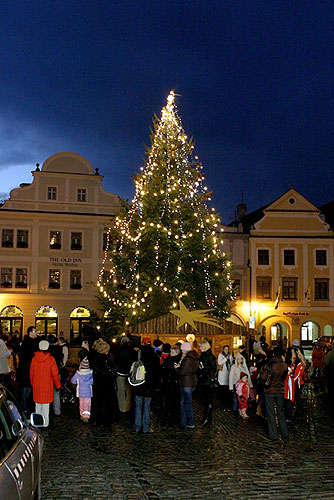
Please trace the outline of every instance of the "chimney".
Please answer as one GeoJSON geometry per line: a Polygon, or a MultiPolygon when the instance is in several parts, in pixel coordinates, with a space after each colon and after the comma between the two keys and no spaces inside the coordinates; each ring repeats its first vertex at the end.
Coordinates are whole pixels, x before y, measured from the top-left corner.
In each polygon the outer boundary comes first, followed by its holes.
{"type": "Polygon", "coordinates": [[[237,209],[236,213],[237,221],[239,221],[246,215],[247,211],[247,205],[243,203],[237,205],[237,209]]]}

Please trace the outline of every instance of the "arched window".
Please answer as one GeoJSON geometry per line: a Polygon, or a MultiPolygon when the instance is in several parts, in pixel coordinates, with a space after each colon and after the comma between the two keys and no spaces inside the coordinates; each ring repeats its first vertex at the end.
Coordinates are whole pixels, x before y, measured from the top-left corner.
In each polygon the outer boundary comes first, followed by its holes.
{"type": "Polygon", "coordinates": [[[84,336],[84,331],[85,325],[90,324],[90,318],[91,314],[89,309],[81,306],[74,308],[70,315],[70,340],[72,344],[81,344],[84,336]]]}
{"type": "Polygon", "coordinates": [[[301,338],[302,344],[306,345],[308,344],[312,344],[313,340],[316,340],[320,335],[320,330],[319,325],[312,321],[307,321],[302,324],[301,329],[301,338]]]}
{"type": "Polygon", "coordinates": [[[14,305],[10,305],[2,309],[0,314],[1,322],[1,329],[4,334],[12,334],[18,331],[22,336],[22,331],[23,313],[20,308],[14,305]]]}
{"type": "Polygon", "coordinates": [[[57,335],[58,323],[58,315],[56,309],[50,306],[41,306],[36,313],[35,325],[38,334],[42,335],[46,335],[50,334],[57,335]]]}

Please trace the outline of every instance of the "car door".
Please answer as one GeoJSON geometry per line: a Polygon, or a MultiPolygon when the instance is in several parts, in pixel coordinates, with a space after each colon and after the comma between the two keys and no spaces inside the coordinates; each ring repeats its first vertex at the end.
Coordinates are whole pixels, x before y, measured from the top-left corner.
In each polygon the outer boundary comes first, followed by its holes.
{"type": "Polygon", "coordinates": [[[0,423],[2,435],[3,455],[4,453],[2,469],[6,472],[4,472],[7,482],[0,486],[0,491],[6,491],[6,500],[31,500],[33,493],[33,475],[32,452],[31,445],[26,444],[27,438],[30,442],[29,436],[27,436],[27,423],[24,417],[20,412],[15,404],[12,400],[6,401],[3,396],[0,400],[0,423]]]}

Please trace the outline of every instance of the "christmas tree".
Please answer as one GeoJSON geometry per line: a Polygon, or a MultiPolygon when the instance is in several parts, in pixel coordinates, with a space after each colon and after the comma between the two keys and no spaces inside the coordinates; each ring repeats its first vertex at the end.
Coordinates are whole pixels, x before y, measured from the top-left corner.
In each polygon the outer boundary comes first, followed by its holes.
{"type": "Polygon", "coordinates": [[[175,105],[175,95],[172,90],[167,99],[167,104],[162,110],[160,119],[154,118],[154,129],[151,135],[151,147],[147,150],[145,166],[135,178],[135,195],[130,206],[124,207],[123,213],[116,217],[114,227],[108,231],[107,249],[97,285],[106,311],[113,318],[124,318],[127,323],[153,318],[167,313],[172,308],[176,308],[179,297],[188,308],[212,308],[215,315],[225,317],[229,314],[228,302],[234,298],[230,276],[231,263],[221,250],[222,236],[219,217],[213,208],[209,208],[207,203],[212,195],[204,185],[203,167],[193,154],[194,144],[187,138],[175,105]]]}

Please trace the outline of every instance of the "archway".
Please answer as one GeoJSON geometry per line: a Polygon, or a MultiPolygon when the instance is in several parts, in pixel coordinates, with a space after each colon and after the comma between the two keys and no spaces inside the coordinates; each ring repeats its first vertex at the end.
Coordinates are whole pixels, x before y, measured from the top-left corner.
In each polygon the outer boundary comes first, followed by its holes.
{"type": "Polygon", "coordinates": [[[72,344],[80,344],[83,339],[83,333],[85,324],[90,324],[90,318],[91,314],[88,308],[84,307],[77,307],[70,313],[70,340],[72,344]]]}
{"type": "Polygon", "coordinates": [[[229,317],[225,319],[235,324],[240,325],[244,327],[245,325],[243,321],[237,314],[233,313],[231,313],[229,317]]]}
{"type": "Polygon", "coordinates": [[[10,305],[2,309],[0,314],[1,320],[1,329],[4,334],[12,334],[17,331],[22,336],[23,313],[20,308],[14,305],[10,305]]]}
{"type": "Polygon", "coordinates": [[[36,313],[35,325],[38,335],[47,335],[51,334],[53,335],[57,335],[58,325],[58,316],[57,312],[53,307],[49,306],[41,306],[36,313]]]}
{"type": "Polygon", "coordinates": [[[288,326],[286,323],[282,322],[276,322],[271,325],[270,330],[270,342],[272,346],[277,346],[285,350],[287,346],[288,332],[288,326]]]}
{"type": "Polygon", "coordinates": [[[318,324],[312,321],[307,321],[302,324],[301,329],[301,341],[302,345],[306,346],[307,345],[311,345],[313,341],[317,339],[320,335],[321,330],[318,324]]]}

